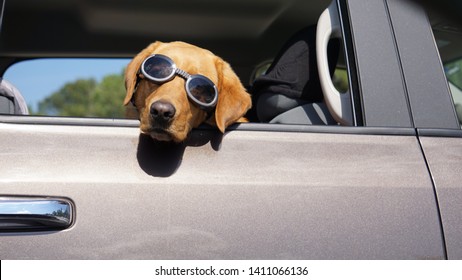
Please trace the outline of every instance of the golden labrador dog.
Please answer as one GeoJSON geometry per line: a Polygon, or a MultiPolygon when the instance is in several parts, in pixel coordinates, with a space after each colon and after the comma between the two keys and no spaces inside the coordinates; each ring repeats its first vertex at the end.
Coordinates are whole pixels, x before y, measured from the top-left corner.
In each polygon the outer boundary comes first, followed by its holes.
{"type": "Polygon", "coordinates": [[[209,51],[183,42],[173,42],[169,43],[155,42],[150,45],[133,58],[126,68],[125,77],[125,84],[127,92],[124,102],[125,105],[133,104],[137,110],[141,132],[150,135],[154,140],[181,142],[185,140],[192,128],[196,128],[202,123],[207,123],[217,127],[223,133],[230,124],[246,121],[243,116],[251,108],[251,98],[232,69],[229,64],[209,51]]]}

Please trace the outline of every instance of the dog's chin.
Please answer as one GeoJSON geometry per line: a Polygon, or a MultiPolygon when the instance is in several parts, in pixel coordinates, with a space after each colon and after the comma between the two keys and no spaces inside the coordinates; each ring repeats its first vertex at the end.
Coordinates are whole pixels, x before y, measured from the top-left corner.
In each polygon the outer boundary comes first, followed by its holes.
{"type": "Polygon", "coordinates": [[[178,136],[177,136],[170,132],[166,130],[158,128],[154,128],[152,129],[151,129],[147,132],[143,132],[144,134],[148,134],[153,140],[157,141],[168,142],[172,142],[179,143],[183,141],[184,141],[184,139],[178,136]]]}
{"type": "Polygon", "coordinates": [[[152,129],[145,133],[150,135],[152,139],[159,141],[169,142],[174,140],[174,137],[168,131],[161,129],[152,129]]]}

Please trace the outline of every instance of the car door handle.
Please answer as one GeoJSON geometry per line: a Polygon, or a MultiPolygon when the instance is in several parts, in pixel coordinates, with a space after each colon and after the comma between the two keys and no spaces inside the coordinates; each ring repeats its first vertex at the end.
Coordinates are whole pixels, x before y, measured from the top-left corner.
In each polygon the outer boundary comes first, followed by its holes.
{"type": "Polygon", "coordinates": [[[0,196],[0,232],[23,231],[35,231],[58,230],[62,230],[68,228],[73,224],[74,214],[74,205],[69,199],[44,197],[22,197],[0,196]]]}

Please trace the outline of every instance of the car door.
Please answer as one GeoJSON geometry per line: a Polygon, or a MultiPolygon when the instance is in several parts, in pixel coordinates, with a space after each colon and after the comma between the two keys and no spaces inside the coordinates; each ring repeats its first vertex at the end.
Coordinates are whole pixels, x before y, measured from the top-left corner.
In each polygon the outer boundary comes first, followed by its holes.
{"type": "MultiPolygon", "coordinates": [[[[395,0],[389,2],[390,12],[397,40],[397,47],[402,57],[401,62],[409,96],[410,104],[414,122],[429,170],[430,170],[438,202],[448,259],[462,259],[462,202],[461,173],[462,159],[462,137],[461,126],[456,115],[453,102],[437,48],[439,39],[434,37],[430,31],[430,23],[424,10],[395,0]]],[[[460,34],[452,32],[456,40],[460,38],[460,34]]],[[[448,23],[445,30],[450,31],[452,24],[448,23]]]]}
{"type": "Polygon", "coordinates": [[[233,126],[223,136],[214,129],[204,127],[194,130],[189,140],[180,145],[161,145],[139,134],[138,121],[38,117],[0,116],[0,141],[4,144],[1,150],[0,207],[19,199],[22,213],[31,215],[36,201],[68,201],[70,223],[63,229],[53,226],[41,231],[26,228],[9,230],[4,218],[0,220],[3,231],[0,235],[0,258],[5,259],[145,259],[441,259],[446,257],[438,208],[433,186],[416,130],[413,126],[400,64],[385,1],[338,1],[350,79],[354,117],[358,120],[355,126],[314,126],[247,123],[233,126]]]}

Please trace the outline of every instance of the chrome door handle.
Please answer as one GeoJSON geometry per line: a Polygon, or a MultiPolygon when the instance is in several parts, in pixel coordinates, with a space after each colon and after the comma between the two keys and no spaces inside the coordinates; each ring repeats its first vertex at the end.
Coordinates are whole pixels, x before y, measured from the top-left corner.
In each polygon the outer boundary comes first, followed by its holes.
{"type": "Polygon", "coordinates": [[[0,196],[0,232],[23,231],[63,230],[69,227],[72,225],[74,217],[74,205],[70,200],[62,198],[40,197],[24,197],[0,196]]]}

